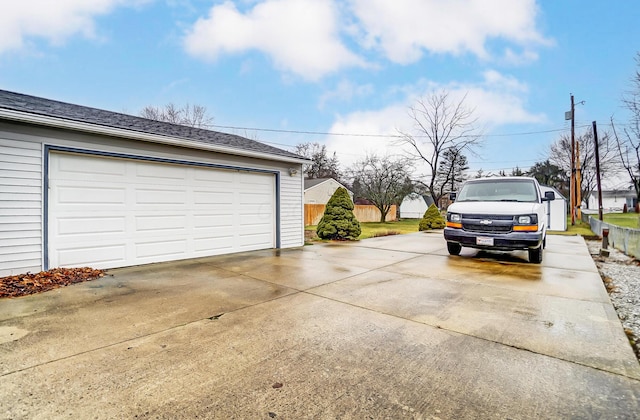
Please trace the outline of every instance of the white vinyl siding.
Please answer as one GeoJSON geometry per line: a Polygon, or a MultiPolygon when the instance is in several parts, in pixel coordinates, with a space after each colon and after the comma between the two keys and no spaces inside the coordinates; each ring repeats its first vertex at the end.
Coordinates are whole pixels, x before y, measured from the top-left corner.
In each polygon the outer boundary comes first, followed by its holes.
{"type": "MultiPolygon", "coordinates": [[[[300,176],[291,176],[287,173],[281,173],[280,193],[281,215],[281,248],[299,247],[304,245],[304,225],[303,202],[302,180],[300,176]]],[[[302,174],[302,168],[299,168],[298,174],[302,174]]]]}
{"type": "Polygon", "coordinates": [[[29,142],[13,140],[2,136],[0,140],[0,204],[0,261],[0,277],[28,272],[40,272],[42,260],[42,159],[41,144],[36,142],[29,142]]]}
{"type": "Polygon", "coordinates": [[[61,153],[50,153],[49,236],[49,266],[89,266],[97,268],[109,268],[214,255],[275,247],[275,186],[273,174],[134,160],[61,153]]]}

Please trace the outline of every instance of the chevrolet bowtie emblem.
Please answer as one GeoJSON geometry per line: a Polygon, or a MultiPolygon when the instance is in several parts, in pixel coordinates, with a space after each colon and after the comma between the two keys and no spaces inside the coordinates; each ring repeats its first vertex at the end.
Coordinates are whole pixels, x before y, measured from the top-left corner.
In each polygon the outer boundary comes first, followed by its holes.
{"type": "Polygon", "coordinates": [[[488,225],[492,224],[492,221],[487,219],[483,219],[485,220],[481,220],[479,223],[483,225],[488,225]]]}

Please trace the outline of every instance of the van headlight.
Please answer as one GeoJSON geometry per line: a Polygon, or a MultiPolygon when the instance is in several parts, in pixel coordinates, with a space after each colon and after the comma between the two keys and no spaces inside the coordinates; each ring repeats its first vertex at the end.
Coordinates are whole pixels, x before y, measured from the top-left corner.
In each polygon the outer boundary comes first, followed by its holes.
{"type": "Polygon", "coordinates": [[[532,223],[532,219],[530,215],[524,215],[518,217],[518,224],[525,225],[531,224],[532,223]]]}
{"type": "Polygon", "coordinates": [[[462,229],[462,219],[461,214],[453,213],[447,213],[447,219],[446,226],[452,228],[462,229]]]}
{"type": "Polygon", "coordinates": [[[513,227],[513,231],[521,231],[536,232],[538,229],[538,218],[536,214],[531,214],[529,215],[520,215],[515,217],[515,223],[513,227]]]}

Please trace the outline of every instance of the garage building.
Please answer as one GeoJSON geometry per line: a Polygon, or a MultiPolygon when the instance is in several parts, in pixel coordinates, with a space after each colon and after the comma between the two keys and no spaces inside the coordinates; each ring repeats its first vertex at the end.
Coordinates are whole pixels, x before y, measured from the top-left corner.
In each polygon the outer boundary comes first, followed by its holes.
{"type": "Polygon", "coordinates": [[[263,249],[299,247],[304,244],[302,164],[309,161],[292,153],[236,135],[172,124],[0,90],[0,276],[39,271],[57,267],[78,267],[111,268],[263,249]]]}

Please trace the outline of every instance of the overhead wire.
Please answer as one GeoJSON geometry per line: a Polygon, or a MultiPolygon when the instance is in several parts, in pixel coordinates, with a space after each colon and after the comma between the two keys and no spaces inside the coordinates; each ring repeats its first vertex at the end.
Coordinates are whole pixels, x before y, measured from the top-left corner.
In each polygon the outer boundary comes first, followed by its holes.
{"type": "MultiPolygon", "coordinates": [[[[401,134],[382,134],[360,133],[328,132],[305,130],[292,130],[256,127],[247,127],[211,124],[212,128],[232,130],[265,132],[289,134],[320,135],[325,136],[356,137],[383,138],[394,138],[399,139],[405,137],[401,134]]],[[[566,131],[569,127],[565,127],[546,130],[507,133],[489,134],[485,134],[480,137],[513,137],[552,133],[566,131]]],[[[472,164],[490,164],[503,163],[524,164],[522,169],[533,165],[537,161],[534,159],[510,161],[480,161],[468,162],[472,164]]],[[[260,142],[290,149],[295,147],[294,145],[264,140],[259,140],[260,142]]],[[[591,124],[584,123],[576,124],[576,129],[590,128],[591,124]]],[[[513,166],[506,168],[488,168],[489,171],[513,170],[513,166]]],[[[341,155],[356,156],[360,157],[360,154],[346,153],[342,152],[341,155]]],[[[424,138],[428,135],[414,135],[413,137],[420,138],[424,138]]],[[[611,122],[602,124],[605,126],[612,126],[611,122]]],[[[475,135],[463,135],[459,137],[472,137],[475,135]]]]}
{"type": "MultiPolygon", "coordinates": [[[[389,138],[402,138],[406,136],[400,134],[382,134],[360,133],[343,133],[301,130],[291,130],[255,127],[247,127],[218,125],[212,124],[210,127],[222,129],[267,132],[290,134],[321,135],[326,136],[360,137],[389,138]]],[[[509,137],[529,135],[542,134],[565,131],[568,128],[564,127],[555,129],[513,133],[487,134],[481,135],[481,137],[509,137]]],[[[575,128],[581,128],[590,127],[589,123],[579,126],[575,128]]],[[[477,137],[477,135],[461,135],[460,138],[469,137],[477,137]]],[[[413,137],[421,138],[429,136],[426,135],[413,135],[413,137]]]]}

